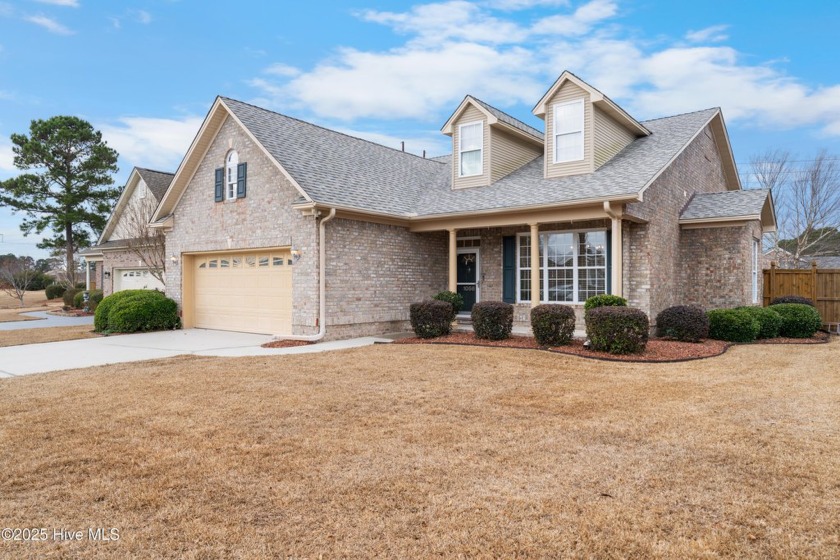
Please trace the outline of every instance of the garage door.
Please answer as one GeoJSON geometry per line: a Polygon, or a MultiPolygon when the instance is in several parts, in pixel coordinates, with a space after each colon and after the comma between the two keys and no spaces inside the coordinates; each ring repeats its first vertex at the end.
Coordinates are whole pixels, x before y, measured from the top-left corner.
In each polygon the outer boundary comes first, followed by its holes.
{"type": "Polygon", "coordinates": [[[116,281],[114,287],[114,292],[118,291],[132,289],[155,289],[163,291],[165,285],[152,275],[148,270],[132,269],[115,269],[114,274],[116,281]]]}
{"type": "Polygon", "coordinates": [[[292,270],[289,250],[278,251],[259,253],[202,255],[194,257],[194,276],[195,326],[201,328],[272,334],[292,334],[292,270]]]}

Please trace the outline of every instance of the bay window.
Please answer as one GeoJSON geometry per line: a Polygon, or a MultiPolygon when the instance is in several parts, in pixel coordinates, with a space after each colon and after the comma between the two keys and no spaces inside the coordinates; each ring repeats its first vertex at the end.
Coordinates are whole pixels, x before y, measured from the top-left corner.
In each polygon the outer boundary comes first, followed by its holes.
{"type": "MultiPolygon", "coordinates": [[[[584,231],[582,232],[547,232],[539,234],[539,247],[540,301],[546,303],[583,303],[588,297],[607,293],[607,231],[584,231]]],[[[534,272],[530,255],[532,241],[530,234],[519,234],[517,245],[517,288],[517,302],[527,302],[531,300],[531,276],[534,272]]]]}

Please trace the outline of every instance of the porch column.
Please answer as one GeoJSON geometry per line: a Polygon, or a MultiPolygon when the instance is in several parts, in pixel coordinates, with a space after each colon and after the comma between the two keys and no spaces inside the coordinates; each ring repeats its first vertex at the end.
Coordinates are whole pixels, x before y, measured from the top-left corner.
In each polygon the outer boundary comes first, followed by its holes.
{"type": "Polygon", "coordinates": [[[540,278],[541,265],[539,251],[539,223],[530,223],[531,251],[530,257],[531,265],[531,307],[534,308],[540,304],[540,289],[541,285],[540,278]]]}
{"type": "Polygon", "coordinates": [[[611,244],[611,291],[613,295],[622,296],[623,288],[622,282],[623,274],[622,268],[623,260],[623,250],[622,221],[620,217],[612,217],[611,244]]]}
{"type": "Polygon", "coordinates": [[[457,229],[449,229],[449,243],[448,286],[448,290],[452,292],[457,292],[457,229]]]}
{"type": "Polygon", "coordinates": [[[86,290],[90,291],[90,263],[85,259],[86,282],[86,290]]]}

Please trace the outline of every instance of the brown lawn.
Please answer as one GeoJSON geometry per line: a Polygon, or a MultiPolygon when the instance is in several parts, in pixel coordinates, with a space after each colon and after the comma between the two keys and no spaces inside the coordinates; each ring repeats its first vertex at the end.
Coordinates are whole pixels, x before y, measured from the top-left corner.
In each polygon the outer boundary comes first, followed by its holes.
{"type": "Polygon", "coordinates": [[[0,490],[3,527],[43,527],[79,530],[95,527],[119,529],[119,542],[0,543],[0,554],[10,558],[48,557],[311,558],[836,558],[840,555],[840,375],[836,367],[840,343],[808,346],[740,346],[717,358],[674,364],[608,363],[555,354],[498,348],[393,345],[313,355],[228,359],[191,357],[0,380],[0,490]]]}
{"type": "Polygon", "coordinates": [[[57,327],[22,329],[7,331],[0,331],[0,347],[63,341],[97,337],[99,335],[93,332],[93,325],[86,325],[84,326],[57,327]]]}
{"type": "Polygon", "coordinates": [[[24,297],[24,307],[20,308],[20,303],[18,299],[10,296],[6,293],[0,290],[0,322],[20,321],[29,320],[37,320],[36,318],[19,315],[21,312],[36,311],[43,311],[60,308],[63,303],[62,299],[51,300],[47,300],[43,290],[37,291],[27,291],[24,297]]]}

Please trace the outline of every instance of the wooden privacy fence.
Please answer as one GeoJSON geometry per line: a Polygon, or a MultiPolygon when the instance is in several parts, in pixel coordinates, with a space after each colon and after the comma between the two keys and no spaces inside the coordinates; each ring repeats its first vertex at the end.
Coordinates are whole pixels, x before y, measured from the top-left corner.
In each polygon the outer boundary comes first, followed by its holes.
{"type": "Polygon", "coordinates": [[[773,262],[771,268],[763,270],[763,305],[767,307],[773,298],[785,295],[797,295],[809,298],[813,301],[822,318],[824,324],[831,323],[840,323],[840,269],[819,269],[814,262],[810,269],[778,269],[773,262]]]}

